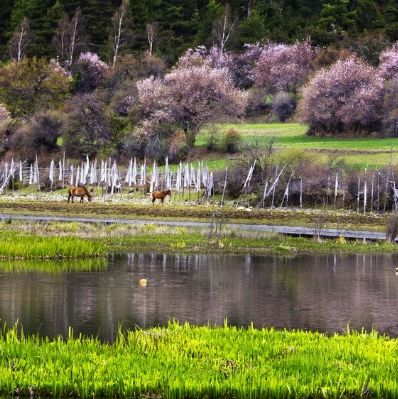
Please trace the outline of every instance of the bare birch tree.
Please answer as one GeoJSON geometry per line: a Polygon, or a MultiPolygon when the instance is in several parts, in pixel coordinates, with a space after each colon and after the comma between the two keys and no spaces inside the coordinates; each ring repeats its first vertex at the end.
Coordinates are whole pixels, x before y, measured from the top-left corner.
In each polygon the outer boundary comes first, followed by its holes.
{"type": "Polygon", "coordinates": [[[65,15],[59,22],[53,38],[52,40],[52,44],[56,51],[58,57],[63,61],[66,57],[67,51],[68,35],[70,24],[69,16],[65,14],[65,15]]]}
{"type": "Polygon", "coordinates": [[[249,19],[251,16],[254,0],[248,0],[247,3],[247,18],[249,19]]]}
{"type": "Polygon", "coordinates": [[[69,31],[69,42],[67,48],[67,64],[69,68],[72,66],[74,53],[78,44],[78,35],[81,22],[82,18],[82,13],[80,7],[78,7],[71,21],[69,31]]]}
{"type": "Polygon", "coordinates": [[[112,51],[112,59],[111,64],[113,69],[115,66],[118,54],[120,49],[125,42],[123,40],[123,35],[127,28],[125,21],[127,16],[128,6],[128,0],[123,0],[119,8],[117,9],[112,18],[112,26],[111,30],[110,39],[112,51]]]}
{"type": "Polygon", "coordinates": [[[213,37],[217,42],[217,44],[222,52],[224,52],[227,41],[231,38],[231,35],[236,28],[238,23],[238,18],[232,19],[230,7],[227,3],[224,12],[221,17],[214,21],[213,25],[213,29],[212,31],[213,37]]]}
{"type": "Polygon", "coordinates": [[[16,29],[13,34],[9,42],[9,49],[10,55],[12,59],[18,62],[24,57],[27,51],[29,45],[32,41],[34,36],[30,28],[29,22],[27,18],[24,18],[21,23],[16,29]]]}
{"type": "Polygon", "coordinates": [[[61,19],[55,32],[52,43],[57,53],[57,55],[66,65],[70,69],[72,65],[76,48],[84,43],[83,42],[81,29],[82,13],[80,7],[78,6],[72,19],[70,21],[68,16],[66,15],[61,19]]]}
{"type": "Polygon", "coordinates": [[[149,46],[149,57],[151,58],[153,54],[153,46],[156,36],[156,32],[157,24],[154,22],[147,24],[146,29],[149,46]]]}

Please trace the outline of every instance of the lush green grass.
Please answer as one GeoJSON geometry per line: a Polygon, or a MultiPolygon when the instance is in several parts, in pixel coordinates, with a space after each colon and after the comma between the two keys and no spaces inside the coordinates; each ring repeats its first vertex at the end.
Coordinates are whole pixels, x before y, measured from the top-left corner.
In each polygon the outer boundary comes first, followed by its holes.
{"type": "Polygon", "coordinates": [[[272,329],[241,329],[230,327],[197,327],[173,322],[166,328],[119,332],[115,344],[102,343],[96,338],[74,337],[71,330],[67,340],[59,338],[52,341],[18,333],[18,328],[4,329],[0,335],[1,356],[0,369],[0,387],[2,395],[28,395],[35,394],[54,397],[71,396],[83,399],[97,397],[150,397],[157,395],[166,398],[212,397],[261,398],[339,398],[357,397],[394,398],[398,396],[398,382],[395,375],[398,364],[397,341],[373,332],[365,333],[352,332],[347,328],[347,334],[330,336],[314,332],[292,331],[276,331],[272,329]]]}
{"type": "Polygon", "coordinates": [[[85,240],[81,238],[73,236],[55,236],[42,237],[34,235],[30,236],[16,232],[9,232],[1,231],[0,238],[0,259],[61,259],[84,258],[90,258],[94,257],[105,256],[106,252],[104,248],[100,243],[90,240],[85,240]]]}
{"type": "MultiPolygon", "coordinates": [[[[390,160],[390,153],[392,149],[391,164],[398,164],[398,138],[356,137],[347,138],[341,137],[326,137],[306,136],[307,126],[295,123],[277,124],[228,124],[217,126],[220,133],[233,129],[237,130],[242,135],[244,143],[252,144],[256,143],[260,146],[267,145],[271,139],[275,148],[299,148],[316,152],[321,152],[323,158],[327,158],[330,155],[336,156],[337,155],[345,160],[347,164],[360,168],[370,167],[375,168],[383,167],[388,165],[390,160]]],[[[206,138],[207,130],[205,128],[197,138],[196,145],[200,147],[206,145],[206,138]]]]}

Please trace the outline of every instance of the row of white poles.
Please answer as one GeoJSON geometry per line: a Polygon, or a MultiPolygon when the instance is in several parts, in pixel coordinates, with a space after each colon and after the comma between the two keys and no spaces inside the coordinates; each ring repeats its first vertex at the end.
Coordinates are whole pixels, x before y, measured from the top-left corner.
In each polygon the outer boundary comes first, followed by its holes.
{"type": "MultiPolygon", "coordinates": [[[[215,189],[214,174],[203,162],[179,164],[171,168],[166,157],[163,168],[154,162],[151,169],[147,167],[146,160],[138,164],[136,158],[131,158],[127,169],[117,165],[116,161],[95,160],[91,162],[87,156],[86,161],[77,165],[70,162],[64,157],[56,164],[53,159],[47,168],[39,167],[37,156],[34,163],[27,166],[25,162],[13,160],[0,164],[0,195],[13,182],[21,182],[30,185],[37,185],[38,191],[47,177],[51,188],[69,186],[88,185],[106,187],[106,192],[114,193],[119,192],[122,187],[134,187],[134,191],[141,189],[150,192],[161,189],[184,193],[184,187],[198,194],[203,190],[207,199],[215,189]]],[[[365,169],[365,178],[358,178],[357,203],[357,212],[361,211],[361,203],[365,213],[367,209],[380,211],[383,206],[380,202],[381,194],[384,194],[384,211],[389,192],[393,192],[390,198],[396,210],[398,205],[398,189],[395,184],[395,179],[389,168],[384,181],[385,187],[380,187],[382,179],[380,172],[372,171],[371,178],[365,169]]],[[[275,175],[265,181],[263,196],[257,207],[264,205],[266,199],[274,208],[275,200],[275,192],[287,164],[280,169],[276,168],[275,175]]],[[[346,192],[341,178],[337,172],[333,177],[329,176],[327,184],[328,194],[325,201],[331,199],[335,208],[339,192],[342,192],[342,200],[344,204],[346,192]]],[[[255,160],[250,166],[237,203],[244,202],[246,195],[250,193],[250,184],[256,164],[255,160]]],[[[293,173],[287,180],[283,196],[279,203],[281,208],[284,203],[288,206],[293,173]]],[[[222,199],[223,203],[227,181],[228,169],[226,169],[224,182],[218,182],[223,186],[222,199]]],[[[300,207],[303,207],[303,181],[299,178],[300,190],[300,207]]]]}

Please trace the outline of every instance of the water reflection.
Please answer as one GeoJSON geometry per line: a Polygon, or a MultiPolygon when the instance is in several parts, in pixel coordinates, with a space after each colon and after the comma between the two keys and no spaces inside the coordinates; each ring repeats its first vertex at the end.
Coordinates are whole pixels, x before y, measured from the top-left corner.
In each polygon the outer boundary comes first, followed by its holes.
{"type": "Polygon", "coordinates": [[[67,271],[92,271],[106,268],[108,263],[106,259],[102,258],[96,259],[87,259],[69,260],[63,259],[55,261],[56,260],[8,260],[6,259],[0,260],[0,272],[16,273],[24,271],[24,272],[31,271],[38,271],[47,273],[58,274],[67,271]]]}
{"type": "Polygon", "coordinates": [[[97,335],[104,340],[113,341],[119,322],[130,328],[138,327],[145,328],[156,325],[164,325],[172,318],[196,324],[222,324],[225,317],[231,325],[246,326],[253,322],[255,327],[272,326],[277,328],[304,329],[334,332],[343,332],[349,322],[351,328],[369,330],[373,327],[391,336],[398,336],[398,318],[396,310],[398,305],[397,277],[395,273],[396,255],[386,256],[364,255],[342,256],[303,256],[290,259],[286,258],[250,256],[138,254],[110,256],[107,266],[84,270],[72,267],[53,273],[36,270],[16,268],[5,271],[0,267],[0,319],[10,325],[18,319],[26,331],[54,337],[58,334],[67,335],[69,325],[73,327],[76,334],[97,335]],[[139,284],[141,277],[148,280],[146,287],[139,284]]]}

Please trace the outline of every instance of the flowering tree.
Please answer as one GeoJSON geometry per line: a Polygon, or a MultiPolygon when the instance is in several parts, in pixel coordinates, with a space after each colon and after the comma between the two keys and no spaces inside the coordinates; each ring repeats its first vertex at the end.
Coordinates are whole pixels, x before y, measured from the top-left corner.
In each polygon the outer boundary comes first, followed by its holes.
{"type": "Polygon", "coordinates": [[[378,74],[376,69],[353,56],[345,60],[339,60],[329,69],[324,68],[317,72],[313,79],[302,89],[302,100],[300,104],[300,121],[309,124],[309,133],[334,133],[340,131],[356,131],[360,130],[369,131],[378,128],[382,111],[381,107],[384,85],[384,79],[378,74]]]}
{"type": "Polygon", "coordinates": [[[107,64],[100,60],[99,56],[95,53],[88,52],[84,53],[81,53],[75,67],[75,71],[79,77],[77,88],[79,92],[85,93],[94,90],[98,86],[99,86],[105,77],[106,72],[108,68],[107,64]]]}
{"type": "Polygon", "coordinates": [[[178,65],[182,67],[193,66],[199,66],[205,64],[217,69],[228,68],[231,77],[236,86],[243,88],[247,88],[253,85],[252,74],[253,67],[258,60],[262,51],[262,47],[258,44],[246,44],[244,53],[235,53],[223,51],[217,46],[212,46],[209,50],[204,46],[198,46],[194,49],[188,49],[184,55],[179,58],[178,65]]]}
{"type": "Polygon", "coordinates": [[[138,132],[151,138],[161,133],[170,135],[173,130],[173,126],[182,129],[188,138],[189,144],[193,145],[196,135],[202,125],[215,117],[219,119],[221,115],[239,116],[244,113],[246,101],[246,94],[235,87],[226,69],[214,69],[206,63],[202,65],[194,66],[179,66],[171,72],[165,75],[163,79],[153,77],[137,82],[138,98],[141,117],[138,132]]]}
{"type": "Polygon", "coordinates": [[[311,63],[314,57],[314,52],[311,47],[310,41],[307,40],[301,43],[297,42],[293,45],[270,43],[264,46],[252,72],[252,77],[256,85],[264,88],[271,94],[281,91],[288,92],[294,92],[302,85],[306,82],[312,70],[311,63]]]}
{"type": "Polygon", "coordinates": [[[398,78],[398,41],[392,46],[381,53],[380,58],[379,68],[380,74],[384,79],[388,80],[394,78],[398,78]]]}
{"type": "Polygon", "coordinates": [[[383,106],[384,110],[383,117],[383,132],[387,135],[395,137],[398,137],[398,79],[394,78],[389,80],[386,86],[386,91],[385,93],[383,106]]]}

